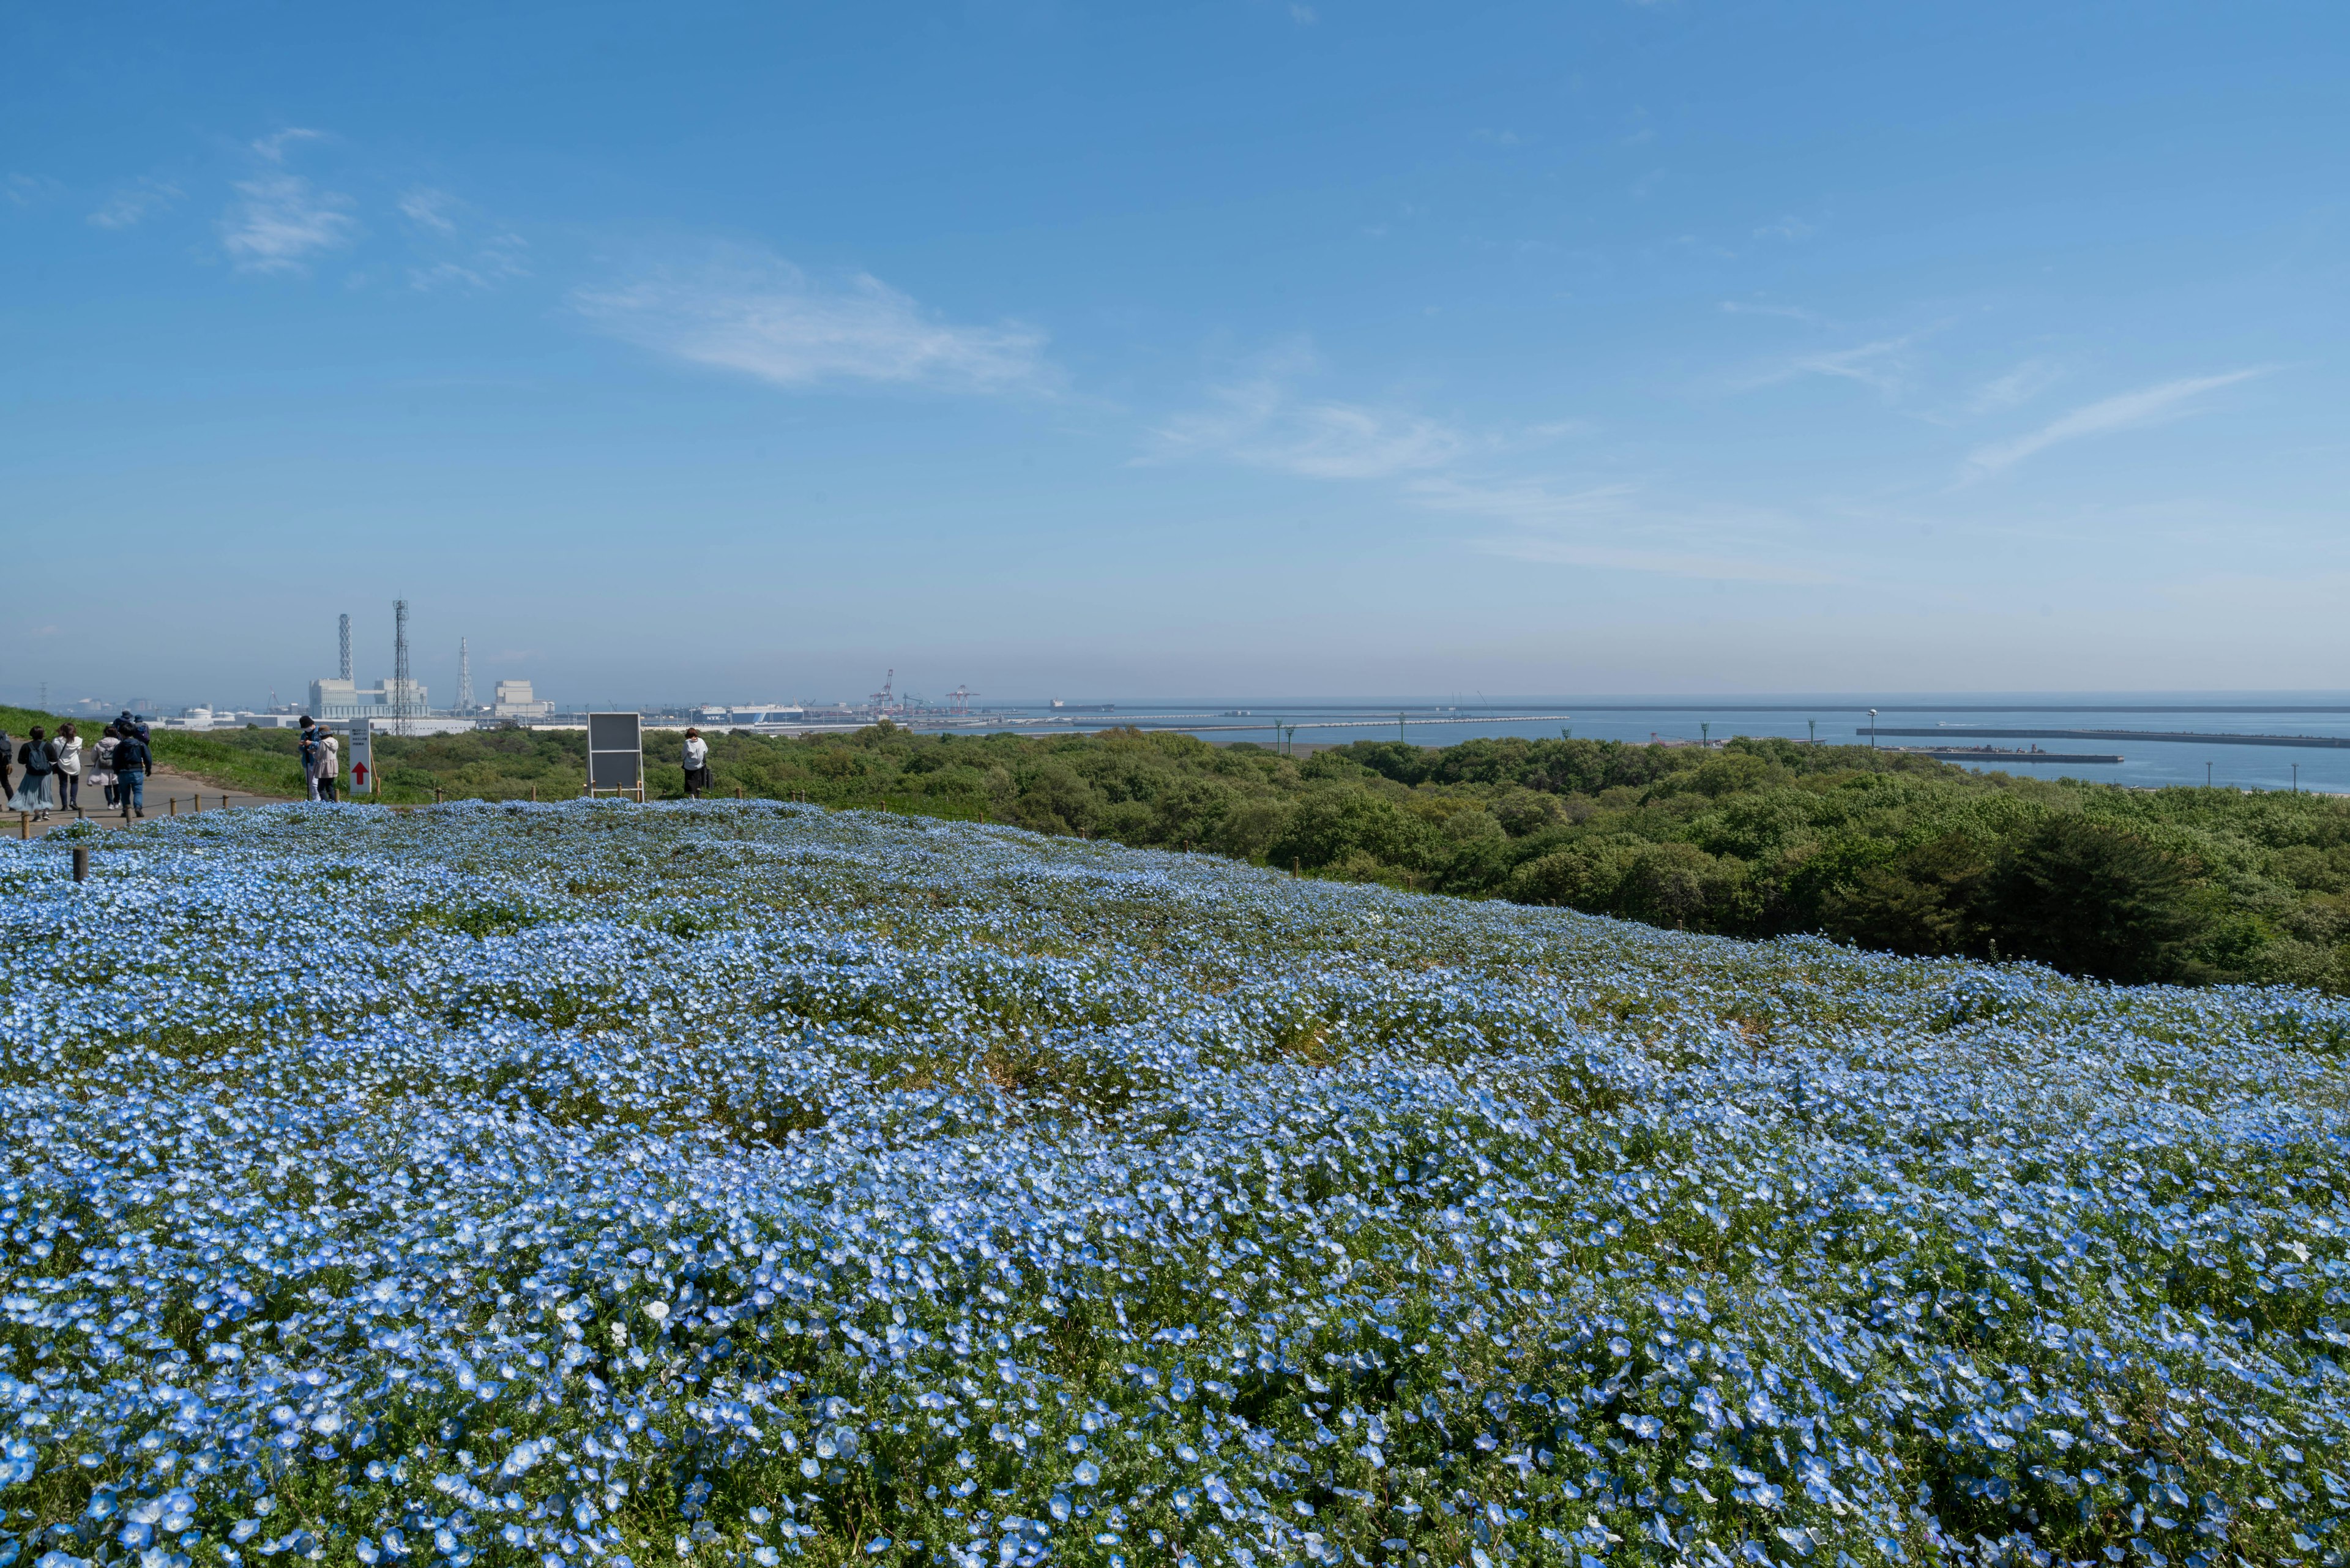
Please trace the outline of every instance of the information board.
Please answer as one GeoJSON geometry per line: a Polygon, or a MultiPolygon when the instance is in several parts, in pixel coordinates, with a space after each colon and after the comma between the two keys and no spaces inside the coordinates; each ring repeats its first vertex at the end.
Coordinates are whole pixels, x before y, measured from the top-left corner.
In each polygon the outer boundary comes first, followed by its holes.
{"type": "Polygon", "coordinates": [[[588,793],[628,793],[642,799],[643,764],[640,714],[634,712],[603,712],[588,714],[588,793]]]}
{"type": "Polygon", "coordinates": [[[376,762],[372,753],[372,721],[366,717],[352,720],[349,726],[349,773],[352,793],[375,793],[377,786],[376,762]]]}

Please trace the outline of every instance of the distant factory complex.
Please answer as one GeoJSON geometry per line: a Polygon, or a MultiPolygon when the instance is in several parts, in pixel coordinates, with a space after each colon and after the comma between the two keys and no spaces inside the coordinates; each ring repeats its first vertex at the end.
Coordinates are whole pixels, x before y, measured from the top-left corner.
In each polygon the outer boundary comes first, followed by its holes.
{"type": "MultiPolygon", "coordinates": [[[[274,701],[265,711],[194,706],[156,721],[168,729],[294,727],[306,716],[338,728],[362,725],[376,733],[421,735],[509,725],[540,728],[585,727],[585,706],[564,708],[539,695],[529,677],[495,679],[488,703],[476,701],[469,639],[460,639],[455,701],[433,707],[427,684],[411,671],[407,602],[395,601],[392,673],[361,685],[355,671],[351,616],[339,617],[337,673],[310,679],[301,705],[274,701]]],[[[775,733],[852,729],[886,721],[922,730],[1026,728],[1038,725],[1099,724],[1116,711],[1113,704],[1046,703],[998,709],[975,708],[972,691],[960,686],[938,701],[898,690],[892,669],[879,690],[857,702],[782,701],[680,704],[644,711],[645,720],[663,724],[775,733]]]]}

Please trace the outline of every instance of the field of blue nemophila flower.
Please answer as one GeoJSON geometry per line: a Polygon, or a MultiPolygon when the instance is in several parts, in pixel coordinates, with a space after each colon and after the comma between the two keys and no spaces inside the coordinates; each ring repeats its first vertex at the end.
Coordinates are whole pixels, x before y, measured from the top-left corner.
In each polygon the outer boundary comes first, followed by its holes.
{"type": "Polygon", "coordinates": [[[1906,961],[1804,940],[1747,945],[1546,909],[1427,898],[996,828],[763,804],[418,809],[291,806],[159,823],[104,836],[79,887],[59,840],[0,846],[0,1085],[7,1133],[0,1190],[0,1564],[1416,1564],[2341,1563],[2349,1532],[2349,1005],[2311,993],[2105,988],[2030,969],[1906,961]]]}

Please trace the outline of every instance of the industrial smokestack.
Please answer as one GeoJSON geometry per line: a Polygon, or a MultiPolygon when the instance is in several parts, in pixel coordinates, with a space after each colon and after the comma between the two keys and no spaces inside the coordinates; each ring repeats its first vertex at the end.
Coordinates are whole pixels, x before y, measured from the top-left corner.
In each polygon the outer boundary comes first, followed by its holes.
{"type": "Polygon", "coordinates": [[[395,601],[395,647],[392,704],[395,733],[405,738],[410,732],[409,722],[411,679],[408,637],[408,605],[404,598],[395,601]]]}

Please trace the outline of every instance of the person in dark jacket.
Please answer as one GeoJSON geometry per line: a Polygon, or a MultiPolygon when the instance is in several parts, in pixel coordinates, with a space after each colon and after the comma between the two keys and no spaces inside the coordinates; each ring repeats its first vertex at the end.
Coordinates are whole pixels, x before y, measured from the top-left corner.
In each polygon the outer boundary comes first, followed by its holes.
{"type": "Polygon", "coordinates": [[[15,754],[15,742],[4,729],[0,729],[0,799],[4,799],[11,794],[12,766],[15,754]]]}
{"type": "Polygon", "coordinates": [[[119,737],[113,757],[119,796],[125,820],[134,815],[143,818],[143,784],[146,774],[152,767],[152,755],[147,742],[135,727],[119,737]]]}
{"type": "Polygon", "coordinates": [[[29,814],[35,821],[46,820],[57,805],[55,775],[57,757],[56,746],[47,740],[44,726],[35,725],[30,732],[29,738],[17,751],[16,761],[23,769],[23,778],[8,800],[9,808],[29,814]]]}

